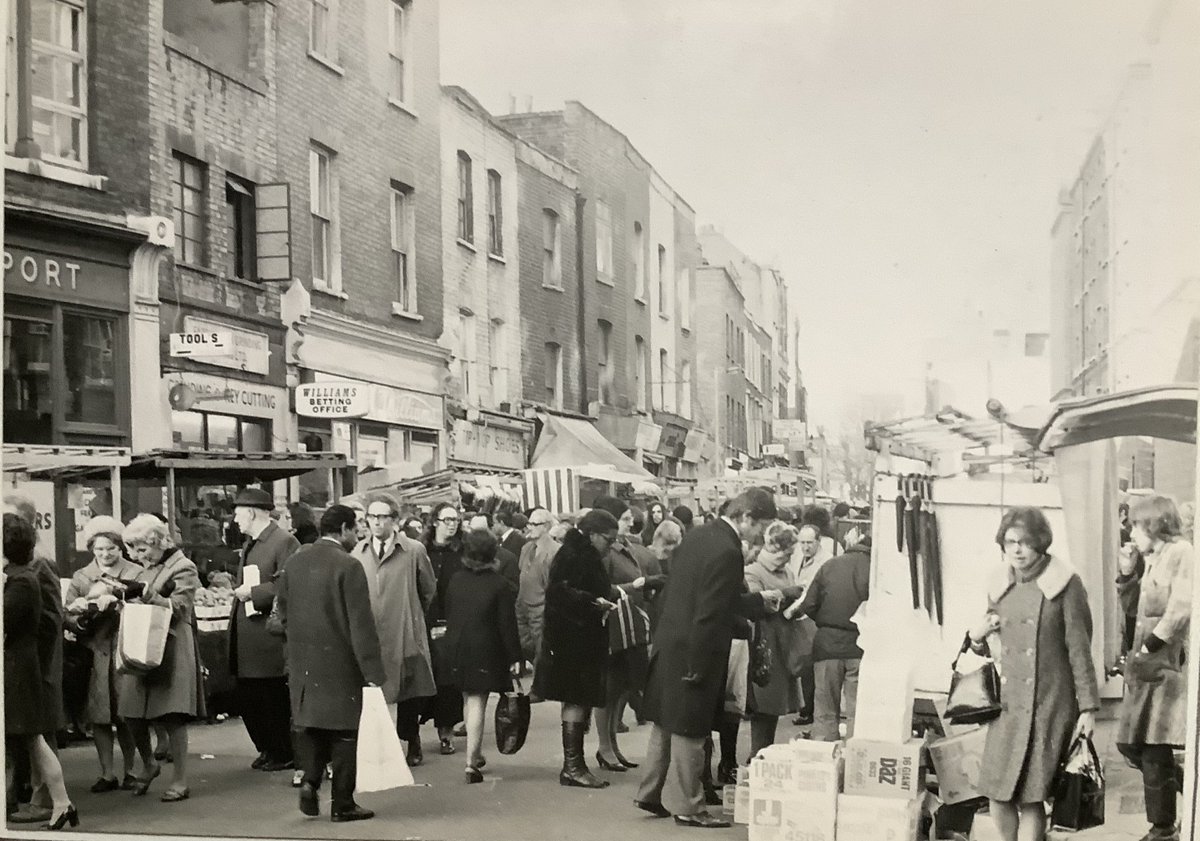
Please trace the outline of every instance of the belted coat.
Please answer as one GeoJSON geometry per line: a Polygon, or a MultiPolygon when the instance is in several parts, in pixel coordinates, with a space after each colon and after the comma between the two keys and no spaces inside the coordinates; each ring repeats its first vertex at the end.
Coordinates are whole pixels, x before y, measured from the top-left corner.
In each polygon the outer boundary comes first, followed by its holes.
{"type": "Polygon", "coordinates": [[[260,584],[252,588],[249,603],[253,606],[254,614],[248,617],[244,603],[235,601],[230,623],[229,642],[230,648],[229,663],[231,672],[239,678],[278,678],[286,675],[285,659],[282,640],[267,629],[267,620],[273,608],[278,577],[283,570],[286,562],[301,545],[293,535],[271,521],[256,539],[249,539],[243,549],[237,573],[236,586],[243,584],[246,566],[259,567],[260,584]]]}

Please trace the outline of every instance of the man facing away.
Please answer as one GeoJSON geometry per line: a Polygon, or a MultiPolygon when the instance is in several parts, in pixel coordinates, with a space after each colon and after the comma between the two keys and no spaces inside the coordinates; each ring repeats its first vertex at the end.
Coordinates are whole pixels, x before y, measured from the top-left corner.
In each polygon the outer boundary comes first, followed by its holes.
{"type": "Polygon", "coordinates": [[[318,793],[327,763],[332,765],[331,820],[337,822],[371,819],[374,813],[354,803],[357,742],[364,686],[381,686],[386,678],[366,578],[362,565],[347,552],[357,543],[356,513],[346,506],[333,505],[323,513],[319,526],[321,536],[315,543],[303,547],[291,558],[278,586],[277,613],[285,632],[292,715],[303,774],[298,807],[307,816],[319,815],[318,793]]]}
{"type": "Polygon", "coordinates": [[[722,705],[735,616],[755,620],[779,609],[782,594],[776,590],[753,594],[745,593],[743,541],[752,545],[778,513],[771,492],[753,487],[731,501],[720,518],[688,532],[676,551],[671,568],[671,581],[660,598],[662,603],[653,643],[643,715],[654,723],[647,748],[647,773],[638,790],[635,806],[662,818],[674,812],[677,825],[718,829],[731,824],[707,813],[702,782],[705,743],[722,705]],[[667,810],[661,796],[669,770],[684,798],[677,808],[667,810]]]}

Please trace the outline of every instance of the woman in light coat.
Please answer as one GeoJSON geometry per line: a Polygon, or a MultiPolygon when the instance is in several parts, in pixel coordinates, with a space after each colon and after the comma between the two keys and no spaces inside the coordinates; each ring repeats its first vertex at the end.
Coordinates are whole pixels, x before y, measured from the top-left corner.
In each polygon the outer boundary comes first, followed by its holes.
{"type": "Polygon", "coordinates": [[[101,577],[127,582],[136,581],[142,568],[127,559],[121,536],[124,526],[112,516],[97,516],[89,520],[84,530],[86,545],[93,555],[93,561],[75,573],[65,595],[66,611],[65,625],[92,652],[92,666],[88,681],[86,721],[90,723],[100,765],[100,776],[90,789],[95,794],[119,789],[132,789],[137,781],[132,772],[135,753],[133,738],[126,724],[117,714],[117,680],[113,655],[117,637],[120,601],[101,577]],[[119,781],[114,771],[114,730],[121,749],[124,772],[119,781]]]}
{"type": "Polygon", "coordinates": [[[1050,798],[1055,775],[1067,750],[1076,737],[1092,735],[1099,702],[1096,672],[1091,654],[1092,619],[1084,586],[1070,564],[1048,553],[1053,537],[1045,516],[1036,508],[1013,508],[1004,515],[995,538],[1008,565],[989,590],[990,611],[970,635],[978,652],[988,636],[998,634],[1001,642],[998,663],[1001,676],[1001,714],[988,730],[977,791],[990,799],[990,812],[1004,841],[1041,841],[1046,835],[1045,802],[1050,798]]]}
{"type": "Polygon", "coordinates": [[[1138,582],[1132,557],[1122,556],[1117,588],[1124,590],[1140,586],[1135,630],[1125,673],[1126,687],[1117,736],[1118,750],[1142,771],[1147,818],[1153,826],[1145,838],[1154,841],[1178,841],[1176,793],[1182,790],[1182,775],[1174,760],[1174,751],[1182,751],[1185,743],[1188,669],[1185,664],[1192,605],[1193,546],[1181,535],[1182,525],[1174,503],[1166,497],[1152,496],[1139,499],[1131,506],[1132,538],[1145,560],[1145,571],[1138,582]]]}
{"type": "Polygon", "coordinates": [[[180,802],[191,796],[186,774],[188,763],[188,722],[205,716],[201,668],[195,628],[194,596],[201,583],[196,567],[176,546],[166,524],[151,514],[142,514],[134,518],[125,528],[122,536],[132,558],[144,566],[135,581],[125,586],[124,595],[127,604],[137,601],[169,608],[171,615],[166,649],[161,667],[145,674],[121,674],[118,683],[118,713],[127,721],[147,773],[134,785],[134,795],[145,795],[161,769],[151,746],[150,725],[166,726],[172,754],[172,781],[160,799],[164,802],[180,802]]]}

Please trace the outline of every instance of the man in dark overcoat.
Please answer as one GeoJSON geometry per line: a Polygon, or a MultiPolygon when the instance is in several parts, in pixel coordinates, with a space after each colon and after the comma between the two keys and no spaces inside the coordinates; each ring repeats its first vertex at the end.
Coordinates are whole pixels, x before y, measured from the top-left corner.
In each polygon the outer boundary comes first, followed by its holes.
{"type": "Polygon", "coordinates": [[[275,600],[277,581],[287,561],[299,547],[298,539],[277,525],[270,515],[275,506],[270,492],[257,488],[245,488],[235,499],[234,521],[247,539],[242,551],[236,578],[235,600],[230,625],[229,669],[236,680],[240,713],[248,733],[259,753],[251,767],[267,772],[294,768],[286,671],[282,639],[268,632],[267,621],[275,600]],[[257,566],[259,584],[246,583],[246,569],[257,566]]]}
{"type": "Polygon", "coordinates": [[[276,612],[285,634],[292,716],[303,775],[299,800],[302,813],[312,816],[319,814],[318,791],[327,763],[333,764],[331,819],[337,822],[369,819],[374,814],[353,802],[355,784],[357,741],[364,686],[381,686],[386,679],[366,575],[361,564],[347,552],[357,542],[356,513],[349,506],[333,505],[323,513],[320,523],[321,538],[294,554],[279,581],[276,612]]]}
{"type": "Polygon", "coordinates": [[[752,543],[778,514],[771,492],[753,487],[731,501],[721,517],[686,534],[672,559],[671,580],[661,597],[661,611],[653,642],[644,714],[653,724],[646,755],[647,770],[635,802],[639,808],[664,817],[673,812],[679,825],[699,827],[727,827],[731,824],[708,814],[701,780],[705,742],[723,705],[728,662],[735,616],[756,619],[778,610],[782,594],[775,590],[751,595],[744,592],[744,560],[742,541],[752,543]],[[681,806],[668,811],[662,803],[662,790],[670,770],[684,798],[681,806]]]}

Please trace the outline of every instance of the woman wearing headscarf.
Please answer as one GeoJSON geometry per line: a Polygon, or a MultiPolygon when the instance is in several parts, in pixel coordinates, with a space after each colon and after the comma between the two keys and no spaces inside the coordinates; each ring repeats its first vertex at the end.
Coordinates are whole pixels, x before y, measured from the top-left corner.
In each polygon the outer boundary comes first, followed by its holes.
{"type": "Polygon", "coordinates": [[[122,537],[123,525],[112,516],[96,516],[89,520],[84,530],[86,544],[93,557],[93,561],[75,573],[65,594],[66,612],[65,624],[92,653],[92,663],[87,688],[86,721],[90,723],[100,766],[100,776],[90,789],[94,793],[110,792],[119,788],[132,789],[137,781],[132,771],[135,752],[132,734],[117,713],[117,677],[114,665],[114,656],[121,602],[105,579],[126,582],[136,581],[142,568],[127,558],[122,537]],[[114,771],[114,730],[122,752],[124,774],[119,781],[114,771]]]}
{"type": "Polygon", "coordinates": [[[1118,750],[1142,772],[1147,818],[1153,826],[1145,837],[1149,841],[1179,841],[1176,794],[1182,790],[1182,775],[1174,759],[1174,751],[1182,751],[1186,740],[1186,715],[1189,669],[1185,665],[1192,608],[1191,602],[1194,549],[1182,534],[1183,526],[1173,501],[1160,495],[1140,498],[1131,505],[1132,539],[1144,560],[1144,572],[1138,581],[1135,558],[1122,555],[1118,589],[1138,588],[1136,624],[1125,673],[1126,690],[1121,709],[1117,738],[1118,750]]]}
{"type": "Polygon", "coordinates": [[[665,506],[660,502],[656,500],[649,504],[647,511],[645,522],[641,530],[640,535],[643,546],[649,547],[653,539],[654,534],[659,525],[667,518],[667,512],[665,506]]]}
{"type": "Polygon", "coordinates": [[[1051,795],[1054,777],[1074,737],[1092,735],[1099,702],[1096,673],[1091,654],[1092,619],[1084,586],[1071,565],[1048,552],[1054,537],[1043,513],[1035,508],[1013,508],[1004,514],[995,538],[1007,564],[989,589],[990,610],[982,622],[969,632],[979,653],[987,636],[999,634],[998,668],[1004,677],[1003,710],[988,730],[977,791],[990,799],[990,812],[1004,841],[1041,841],[1046,835],[1045,803],[1051,795]]]}
{"type": "MultiPolygon", "coordinates": [[[[595,758],[600,767],[610,772],[622,772],[637,766],[622,755],[617,744],[617,731],[624,700],[631,699],[636,713],[640,708],[640,698],[645,686],[648,667],[648,642],[630,647],[622,637],[616,613],[610,615],[608,623],[610,652],[607,671],[606,704],[595,712],[600,746],[595,758]]],[[[610,582],[619,592],[619,597],[627,600],[635,615],[637,611],[647,615],[647,594],[656,592],[665,581],[657,561],[647,548],[634,538],[632,510],[623,501],[611,496],[601,496],[594,502],[595,508],[610,513],[618,522],[618,535],[603,560],[610,582]]]]}
{"type": "Polygon", "coordinates": [[[180,802],[190,797],[186,774],[188,763],[188,722],[205,715],[201,668],[195,629],[194,596],[200,584],[197,568],[176,546],[167,525],[153,515],[141,513],[123,529],[122,537],[131,557],[143,565],[136,580],[123,588],[126,602],[138,601],[169,608],[171,616],[166,650],[161,667],[148,674],[122,674],[118,683],[118,712],[129,726],[146,772],[133,788],[135,795],[144,796],[155,778],[161,773],[161,766],[154,756],[151,745],[150,725],[166,726],[172,754],[172,782],[160,799],[164,802],[180,802]]]}
{"type": "Polygon", "coordinates": [[[436,596],[426,615],[431,637],[430,644],[437,694],[429,703],[421,719],[422,723],[432,719],[437,729],[441,755],[453,755],[456,751],[453,740],[455,724],[463,720],[462,689],[455,685],[446,650],[445,596],[451,580],[462,568],[462,546],[461,519],[458,509],[451,503],[441,503],[433,509],[424,541],[437,584],[436,596]]]}
{"type": "Polygon", "coordinates": [[[604,707],[607,700],[606,684],[609,642],[605,618],[621,594],[611,583],[605,567],[605,557],[617,539],[618,525],[616,518],[606,511],[596,509],[584,514],[567,534],[551,565],[545,598],[543,644],[536,669],[533,692],[540,697],[561,702],[562,738],[564,761],[559,778],[560,785],[602,789],[609,784],[595,777],[586,766],[583,744],[590,709],[604,707]]]}

